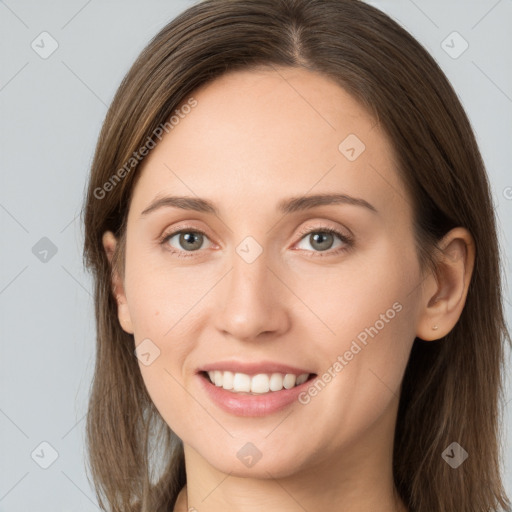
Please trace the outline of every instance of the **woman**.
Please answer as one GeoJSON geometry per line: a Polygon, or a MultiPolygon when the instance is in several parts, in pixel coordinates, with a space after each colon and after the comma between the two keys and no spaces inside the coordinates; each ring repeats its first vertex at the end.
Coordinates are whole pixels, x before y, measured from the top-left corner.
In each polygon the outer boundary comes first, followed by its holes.
{"type": "Polygon", "coordinates": [[[86,429],[90,464],[101,507],[117,511],[333,510],[354,511],[496,511],[510,506],[499,475],[499,407],[502,390],[504,341],[510,341],[503,317],[498,246],[489,184],[470,123],[449,82],[429,54],[408,33],[376,8],[354,0],[206,0],[186,10],[157,34],[130,69],[111,104],[98,141],[84,207],[86,264],[94,272],[98,351],[86,429]]]}

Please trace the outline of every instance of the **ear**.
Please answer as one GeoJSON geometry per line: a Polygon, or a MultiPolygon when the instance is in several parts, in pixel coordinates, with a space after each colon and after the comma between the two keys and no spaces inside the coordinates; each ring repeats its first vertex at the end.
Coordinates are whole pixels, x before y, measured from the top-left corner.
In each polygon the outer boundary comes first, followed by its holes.
{"type": "MultiPolygon", "coordinates": [[[[124,331],[130,334],[134,334],[131,318],[128,307],[123,281],[116,269],[112,274],[112,280],[111,284],[113,293],[116,298],[118,313],[118,319],[121,326],[124,331]]],[[[117,240],[111,231],[106,231],[103,235],[102,242],[112,269],[112,261],[117,244],[117,240]]]]}
{"type": "Polygon", "coordinates": [[[422,340],[429,341],[441,338],[450,332],[458,321],[464,307],[475,260],[475,247],[473,238],[467,229],[458,226],[445,235],[440,243],[442,254],[438,262],[436,275],[430,274],[423,284],[422,290],[421,309],[418,322],[416,336],[422,340]]]}

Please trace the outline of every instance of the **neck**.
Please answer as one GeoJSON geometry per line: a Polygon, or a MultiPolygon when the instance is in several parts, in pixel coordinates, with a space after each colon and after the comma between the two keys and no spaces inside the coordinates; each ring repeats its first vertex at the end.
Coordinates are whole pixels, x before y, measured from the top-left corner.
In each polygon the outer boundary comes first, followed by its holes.
{"type": "Polygon", "coordinates": [[[262,486],[261,492],[253,489],[245,494],[239,489],[226,500],[226,494],[233,491],[232,487],[224,490],[220,498],[209,500],[207,507],[201,503],[207,499],[198,499],[198,486],[192,486],[190,493],[187,484],[183,487],[178,496],[173,512],[197,512],[201,510],[208,512],[225,510],[226,504],[230,502],[230,510],[236,511],[247,510],[259,510],[264,501],[266,511],[279,510],[287,512],[301,512],[305,510],[313,510],[309,502],[314,502],[318,506],[345,512],[359,512],[363,510],[379,510],[379,512],[408,512],[407,508],[394,490],[388,493],[381,499],[377,499],[377,493],[373,492],[373,498],[361,496],[359,499],[352,493],[352,504],[345,500],[334,504],[329,498],[330,494],[323,495],[315,489],[314,496],[308,498],[308,506],[305,506],[276,480],[272,480],[274,489],[270,489],[270,486],[262,486]],[[268,491],[275,490],[277,486],[281,489],[280,493],[271,492],[269,497],[268,491]],[[201,504],[201,509],[188,503],[201,504]],[[288,501],[287,505],[283,503],[283,499],[288,501]],[[357,499],[357,505],[354,504],[357,499]]]}

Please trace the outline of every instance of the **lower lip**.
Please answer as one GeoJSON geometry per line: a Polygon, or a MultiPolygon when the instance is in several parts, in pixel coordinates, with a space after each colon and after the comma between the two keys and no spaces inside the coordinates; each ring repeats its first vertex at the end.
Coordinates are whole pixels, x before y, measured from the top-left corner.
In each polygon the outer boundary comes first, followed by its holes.
{"type": "Polygon", "coordinates": [[[268,415],[282,410],[296,401],[298,401],[298,395],[310,385],[314,377],[301,384],[290,389],[284,389],[259,395],[240,394],[226,390],[213,384],[203,374],[198,374],[202,386],[213,402],[226,412],[239,416],[250,416],[255,417],[268,415]]]}

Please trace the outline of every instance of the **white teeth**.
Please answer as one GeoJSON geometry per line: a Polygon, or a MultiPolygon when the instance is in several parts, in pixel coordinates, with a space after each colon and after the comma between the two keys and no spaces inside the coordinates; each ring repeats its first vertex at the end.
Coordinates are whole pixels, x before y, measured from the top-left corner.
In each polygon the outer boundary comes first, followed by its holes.
{"type": "Polygon", "coordinates": [[[283,387],[283,378],[282,374],[277,373],[273,373],[270,378],[269,387],[271,391],[278,391],[282,389],[283,387]]]}
{"type": "Polygon", "coordinates": [[[252,377],[251,382],[251,392],[256,393],[267,393],[269,390],[269,377],[264,374],[259,374],[252,377]]]}
{"type": "Polygon", "coordinates": [[[240,373],[235,373],[233,381],[233,390],[243,392],[249,392],[251,389],[251,377],[248,375],[240,373]]]}
{"type": "Polygon", "coordinates": [[[241,373],[235,373],[228,371],[220,371],[216,370],[207,372],[212,383],[218,387],[235,392],[241,392],[259,394],[267,393],[270,391],[279,391],[283,389],[290,389],[305,382],[308,378],[310,374],[306,373],[300,375],[275,373],[269,374],[259,374],[251,376],[241,373]]]}
{"type": "Polygon", "coordinates": [[[296,376],[292,374],[286,374],[284,379],[283,381],[283,385],[286,389],[290,389],[295,386],[296,380],[296,376]]]}
{"type": "Polygon", "coordinates": [[[222,381],[222,385],[224,389],[229,390],[233,389],[234,381],[234,375],[233,373],[229,371],[224,371],[223,374],[222,381]]]}

